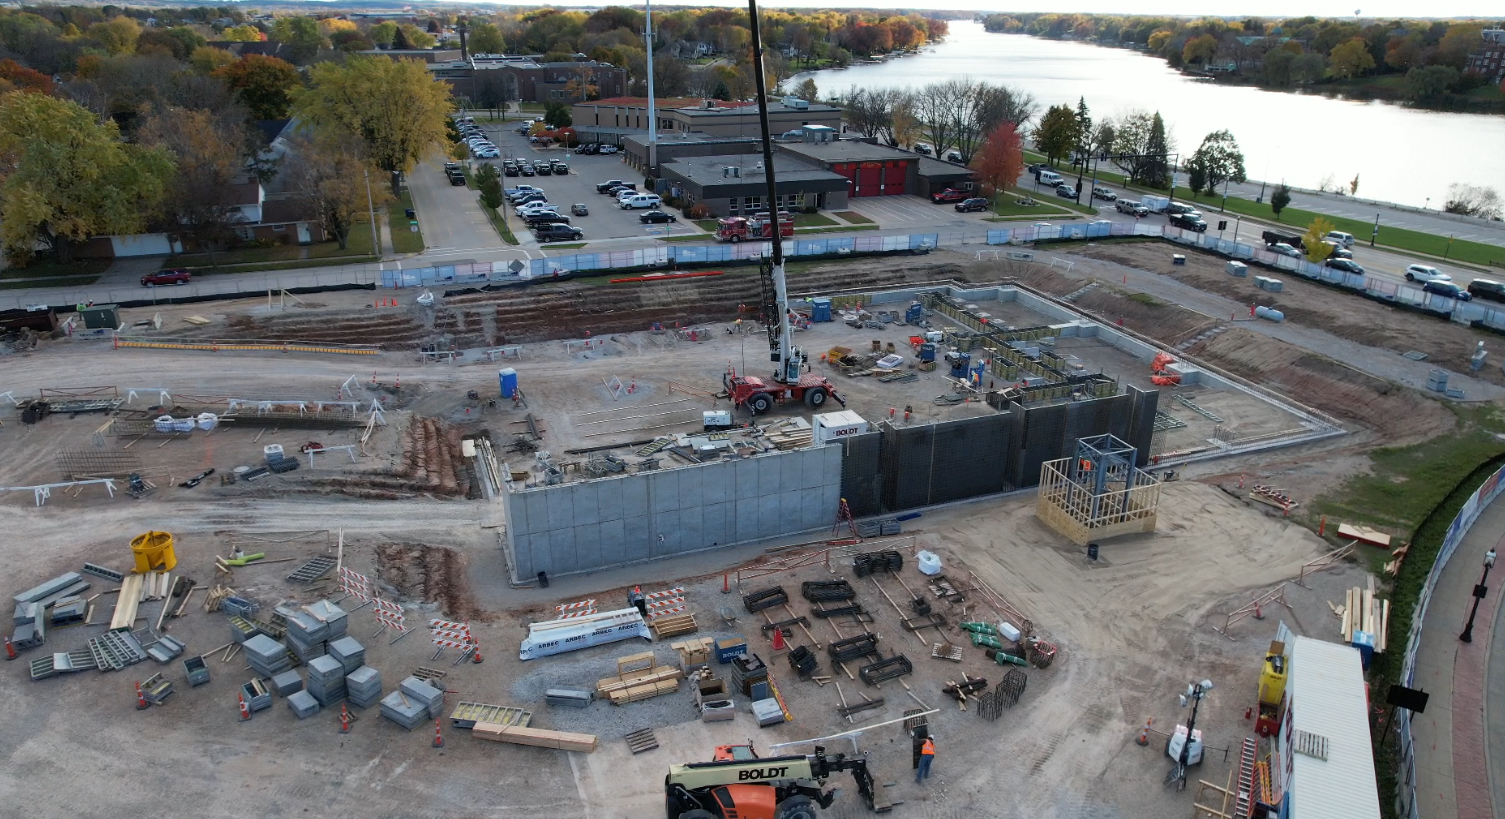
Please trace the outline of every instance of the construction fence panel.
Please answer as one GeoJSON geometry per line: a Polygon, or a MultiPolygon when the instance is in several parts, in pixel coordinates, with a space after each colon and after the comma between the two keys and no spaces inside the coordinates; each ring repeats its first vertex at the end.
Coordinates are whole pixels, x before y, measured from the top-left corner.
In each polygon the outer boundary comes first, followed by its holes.
{"type": "MultiPolygon", "coordinates": [[[[1451,523],[1445,535],[1436,560],[1421,589],[1413,616],[1403,659],[1401,679],[1403,685],[1414,689],[1417,657],[1422,641],[1422,629],[1433,592],[1447,564],[1481,512],[1505,490],[1505,467],[1487,477],[1465,503],[1451,523]]],[[[1420,809],[1417,804],[1415,747],[1410,720],[1410,712],[1400,708],[1397,721],[1399,735],[1400,765],[1396,813],[1406,819],[1420,819],[1420,809]]],[[[1439,639],[1452,639],[1450,633],[1442,635],[1439,639]]]]}
{"type": "Polygon", "coordinates": [[[842,497],[846,499],[854,517],[865,517],[882,513],[882,466],[881,459],[884,437],[882,432],[872,431],[842,439],[840,443],[842,450],[842,466],[841,483],[842,497]]]}

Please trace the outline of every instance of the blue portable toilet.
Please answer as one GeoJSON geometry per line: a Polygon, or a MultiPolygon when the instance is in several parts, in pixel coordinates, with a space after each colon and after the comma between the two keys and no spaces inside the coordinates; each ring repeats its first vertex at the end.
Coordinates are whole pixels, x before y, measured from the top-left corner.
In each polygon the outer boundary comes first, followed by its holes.
{"type": "Polygon", "coordinates": [[[923,320],[923,304],[917,301],[910,304],[905,315],[905,322],[908,324],[917,324],[923,320]]]}
{"type": "Polygon", "coordinates": [[[967,378],[970,367],[971,357],[969,353],[953,352],[947,354],[947,360],[951,363],[950,376],[954,378],[967,378]]]}
{"type": "Polygon", "coordinates": [[[919,361],[935,361],[936,355],[936,345],[932,342],[925,342],[920,345],[919,352],[919,361]]]}
{"type": "Polygon", "coordinates": [[[1359,651],[1363,668],[1368,669],[1374,653],[1376,640],[1374,634],[1367,632],[1355,630],[1352,635],[1351,645],[1359,651]]]}
{"type": "Polygon", "coordinates": [[[499,371],[499,381],[501,397],[504,399],[509,399],[515,394],[518,388],[518,377],[514,368],[506,368],[499,371]]]}
{"type": "Polygon", "coordinates": [[[811,318],[812,322],[829,322],[833,321],[832,314],[831,298],[820,297],[812,299],[812,313],[811,318]]]}

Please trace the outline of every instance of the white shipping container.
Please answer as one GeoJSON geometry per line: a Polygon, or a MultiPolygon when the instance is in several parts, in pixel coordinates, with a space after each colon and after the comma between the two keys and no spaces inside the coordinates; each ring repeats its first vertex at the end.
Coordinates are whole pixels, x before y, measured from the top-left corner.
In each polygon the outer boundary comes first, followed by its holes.
{"type": "Polygon", "coordinates": [[[1277,738],[1279,766],[1289,819],[1378,819],[1381,815],[1372,754],[1372,740],[1368,719],[1369,705],[1359,651],[1351,647],[1304,637],[1295,637],[1290,655],[1285,718],[1277,738]]]}
{"type": "Polygon", "coordinates": [[[813,444],[823,445],[866,432],[868,428],[867,422],[851,409],[836,412],[817,414],[812,418],[813,444]]]}
{"type": "Polygon", "coordinates": [[[1145,207],[1152,212],[1164,212],[1171,203],[1169,197],[1154,195],[1143,195],[1140,200],[1145,207]]]}

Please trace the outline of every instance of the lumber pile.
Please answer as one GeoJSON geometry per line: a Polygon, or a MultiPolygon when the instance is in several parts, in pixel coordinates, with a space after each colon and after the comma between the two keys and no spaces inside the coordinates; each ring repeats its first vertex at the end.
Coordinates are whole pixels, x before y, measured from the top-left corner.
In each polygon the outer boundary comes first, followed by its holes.
{"type": "Polygon", "coordinates": [[[809,446],[813,440],[813,431],[808,422],[801,418],[790,418],[776,421],[763,428],[764,438],[775,447],[780,450],[789,450],[809,446]]]}
{"type": "Polygon", "coordinates": [[[693,614],[685,614],[663,616],[650,620],[649,626],[658,640],[666,639],[696,632],[698,628],[693,614]]]}
{"type": "Polygon", "coordinates": [[[1384,567],[1386,574],[1393,576],[1397,576],[1405,557],[1409,550],[1409,544],[1400,547],[1392,553],[1393,559],[1387,562],[1384,567]]]}
{"type": "Polygon", "coordinates": [[[1391,536],[1372,528],[1347,524],[1339,524],[1338,533],[1340,538],[1351,540],[1357,540],[1364,543],[1389,550],[1391,543],[1391,536]]]}
{"type": "Polygon", "coordinates": [[[678,667],[658,665],[655,655],[650,651],[619,658],[617,662],[618,675],[599,680],[595,690],[606,697],[615,705],[637,702],[677,691],[680,679],[684,678],[684,670],[678,667]]]}
{"type": "Polygon", "coordinates": [[[535,728],[484,722],[476,722],[470,731],[474,736],[492,741],[521,745],[587,753],[593,752],[597,744],[597,736],[588,734],[564,732],[535,728]]]}
{"type": "Polygon", "coordinates": [[[1387,651],[1388,636],[1389,601],[1378,599],[1375,595],[1375,581],[1370,577],[1367,588],[1355,587],[1346,591],[1344,606],[1329,605],[1341,621],[1340,630],[1345,643],[1351,644],[1356,630],[1374,635],[1376,653],[1387,651]]]}
{"type": "Polygon", "coordinates": [[[709,664],[713,647],[715,641],[711,638],[698,638],[690,640],[671,643],[670,648],[676,651],[679,658],[681,668],[687,670],[695,667],[709,664]]]}

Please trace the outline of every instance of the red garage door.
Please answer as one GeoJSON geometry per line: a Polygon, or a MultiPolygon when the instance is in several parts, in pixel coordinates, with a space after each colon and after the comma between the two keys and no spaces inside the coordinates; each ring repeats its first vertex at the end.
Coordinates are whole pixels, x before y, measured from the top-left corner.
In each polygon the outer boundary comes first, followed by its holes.
{"type": "Polygon", "coordinates": [[[905,187],[907,172],[907,161],[900,160],[887,162],[883,170],[883,195],[899,195],[905,193],[905,187]]]}
{"type": "Polygon", "coordinates": [[[872,162],[861,163],[857,170],[855,196],[860,197],[876,196],[881,195],[881,189],[883,168],[882,163],[872,162]]]}

